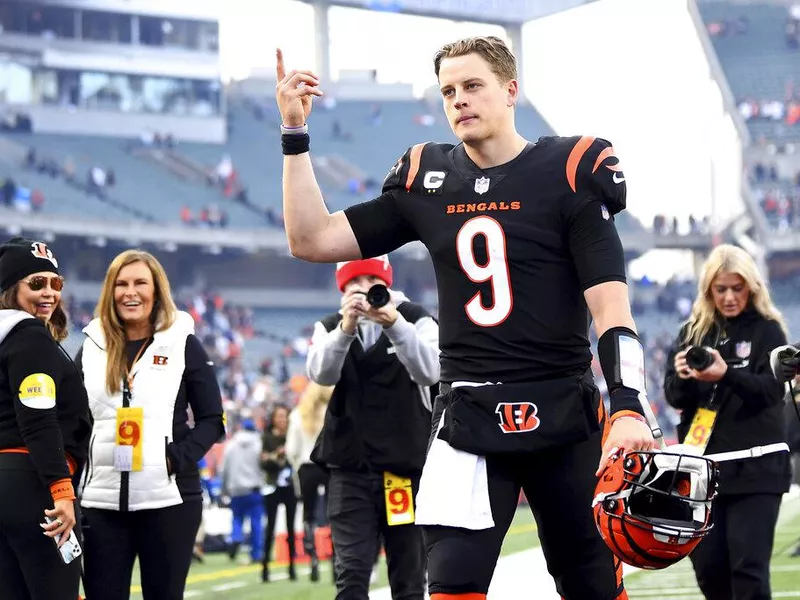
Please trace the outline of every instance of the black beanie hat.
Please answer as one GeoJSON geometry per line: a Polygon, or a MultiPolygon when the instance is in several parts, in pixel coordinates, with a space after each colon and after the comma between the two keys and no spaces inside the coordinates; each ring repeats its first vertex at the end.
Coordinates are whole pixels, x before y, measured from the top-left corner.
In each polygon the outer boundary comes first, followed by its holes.
{"type": "Polygon", "coordinates": [[[51,272],[59,275],[58,262],[46,243],[15,236],[0,247],[0,292],[6,291],[19,281],[32,274],[40,272],[51,272]]]}

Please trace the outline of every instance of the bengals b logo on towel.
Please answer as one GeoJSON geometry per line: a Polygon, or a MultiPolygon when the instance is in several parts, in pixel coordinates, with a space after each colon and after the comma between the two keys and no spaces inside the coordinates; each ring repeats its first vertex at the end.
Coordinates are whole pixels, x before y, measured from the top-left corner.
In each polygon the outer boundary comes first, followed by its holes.
{"type": "Polygon", "coordinates": [[[540,424],[540,420],[537,416],[538,409],[536,405],[530,402],[519,402],[515,403],[501,402],[497,404],[495,412],[499,417],[499,425],[503,433],[523,433],[532,431],[538,428],[540,424]]]}

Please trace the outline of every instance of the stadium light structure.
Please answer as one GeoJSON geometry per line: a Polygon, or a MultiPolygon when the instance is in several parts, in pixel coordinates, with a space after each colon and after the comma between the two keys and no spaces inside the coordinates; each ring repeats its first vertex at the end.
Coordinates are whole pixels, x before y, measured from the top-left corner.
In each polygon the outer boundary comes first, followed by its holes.
{"type": "Polygon", "coordinates": [[[317,56],[317,72],[322,80],[330,81],[330,37],[328,19],[328,8],[335,6],[461,21],[467,21],[503,26],[517,59],[519,71],[523,73],[522,26],[526,22],[587,4],[597,0],[298,0],[314,7],[315,37],[315,44],[317,56]]]}
{"type": "Polygon", "coordinates": [[[387,12],[501,25],[515,24],[520,25],[525,22],[582,5],[596,0],[299,0],[308,4],[327,6],[343,6],[381,12],[387,12]]]}

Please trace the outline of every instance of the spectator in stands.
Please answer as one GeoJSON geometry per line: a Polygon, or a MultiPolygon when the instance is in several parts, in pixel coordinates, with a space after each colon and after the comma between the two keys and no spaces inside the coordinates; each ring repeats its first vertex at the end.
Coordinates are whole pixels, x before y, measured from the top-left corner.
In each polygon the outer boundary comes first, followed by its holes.
{"type": "Polygon", "coordinates": [[[71,183],[75,181],[76,172],[76,168],[74,160],[71,156],[67,156],[64,161],[62,169],[62,176],[66,182],[71,183]]]}
{"type": "Polygon", "coordinates": [[[311,453],[322,428],[326,409],[333,390],[333,386],[321,386],[311,381],[306,387],[295,410],[290,414],[286,442],[286,456],[297,476],[300,495],[303,504],[304,542],[304,549],[311,562],[310,580],[314,582],[319,581],[319,562],[316,549],[316,530],[319,505],[319,489],[328,485],[328,472],[310,460],[311,453]]]}
{"type": "Polygon", "coordinates": [[[800,46],[800,21],[795,15],[790,12],[786,22],[785,29],[786,41],[787,47],[791,50],[797,50],[800,46]]]}
{"type": "Polygon", "coordinates": [[[115,172],[113,168],[105,168],[106,176],[106,187],[114,187],[116,183],[116,176],[115,172]]]}
{"type": "Polygon", "coordinates": [[[180,218],[181,222],[185,225],[194,225],[194,222],[191,209],[188,205],[183,205],[180,210],[180,218]]]}
{"type": "Polygon", "coordinates": [[[96,165],[89,169],[87,176],[87,192],[100,198],[105,198],[105,189],[107,181],[107,176],[105,170],[99,166],[96,165]]]}
{"type": "Polygon", "coordinates": [[[379,307],[368,303],[366,293],[377,283],[390,288],[394,276],[387,255],[374,258],[338,263],[335,276],[338,288],[342,292],[341,309],[316,322],[306,364],[309,377],[322,386],[334,386],[323,429],[312,454],[313,462],[330,469],[328,512],[334,545],[336,586],[339,598],[366,598],[379,537],[383,537],[388,559],[388,574],[393,597],[417,600],[425,598],[425,554],[421,529],[415,525],[412,510],[430,434],[431,387],[439,381],[439,329],[435,321],[422,306],[412,303],[402,292],[391,290],[387,304],[379,307]]]}
{"type": "Polygon", "coordinates": [[[270,406],[276,402],[278,398],[278,382],[272,374],[272,361],[266,358],[259,367],[259,376],[253,384],[251,391],[251,397],[254,403],[266,406],[270,406]]]}
{"type": "Polygon", "coordinates": [[[294,487],[292,466],[288,461],[285,445],[289,419],[289,409],[282,405],[276,405],[273,410],[262,436],[262,445],[261,464],[266,474],[266,491],[264,501],[267,517],[264,553],[262,563],[262,583],[270,580],[269,564],[274,538],[278,507],[283,504],[286,511],[286,519],[288,554],[289,559],[288,574],[290,580],[296,581],[295,558],[295,532],[294,528],[297,500],[294,487]]]}
{"type": "Polygon", "coordinates": [[[35,147],[29,147],[24,160],[24,164],[25,168],[32,169],[36,168],[37,162],[37,153],[35,147]]]}
{"type": "Polygon", "coordinates": [[[25,181],[22,184],[16,187],[16,192],[14,200],[14,207],[18,212],[31,212],[31,190],[25,181]]]}
{"type": "Polygon", "coordinates": [[[84,329],[87,338],[75,360],[84,377],[94,419],[94,435],[81,503],[87,523],[84,582],[87,597],[106,600],[129,599],[132,570],[138,557],[144,600],[180,600],[183,595],[202,512],[202,498],[198,462],[224,434],[223,409],[213,365],[193,331],[195,326],[190,315],[176,310],[165,271],[155,257],[143,251],[127,250],[118,255],[108,267],[96,311],[97,317],[84,329]],[[188,423],[191,409],[193,427],[188,423]]]}
{"type": "Polygon", "coordinates": [[[751,256],[740,248],[721,244],[713,250],[703,267],[691,316],[681,329],[668,358],[664,386],[667,402],[680,411],[679,440],[718,462],[720,470],[720,486],[714,508],[714,528],[690,556],[700,589],[708,600],[729,600],[733,598],[770,598],[770,560],[782,494],[789,490],[791,471],[786,436],[782,385],[774,379],[770,366],[769,351],[786,343],[786,325],[783,317],[773,303],[763,278],[751,256]],[[688,352],[696,347],[704,347],[712,362],[703,368],[688,352]]]}
{"type": "Polygon", "coordinates": [[[338,118],[334,118],[332,125],[332,138],[335,140],[348,141],[352,141],[352,134],[345,130],[341,122],[338,118]]]}
{"type": "Polygon", "coordinates": [[[216,167],[215,170],[216,181],[218,185],[223,186],[228,180],[234,171],[234,167],[230,156],[226,154],[227,155],[223,155],[216,167]]]}
{"type": "Polygon", "coordinates": [[[30,201],[31,203],[31,207],[34,212],[41,212],[44,206],[45,202],[45,197],[43,193],[40,189],[36,188],[32,190],[30,201]]]}
{"type": "Polygon", "coordinates": [[[11,177],[7,177],[3,182],[2,187],[0,187],[0,198],[6,207],[12,207],[13,205],[16,194],[16,185],[14,181],[11,177]]]}
{"type": "Polygon", "coordinates": [[[263,547],[262,542],[264,507],[261,491],[263,483],[260,460],[262,449],[261,436],[257,430],[255,422],[251,419],[243,419],[240,428],[226,444],[221,467],[221,473],[223,494],[230,496],[230,507],[233,514],[232,529],[229,550],[229,559],[234,560],[244,539],[243,527],[245,520],[249,521],[250,533],[250,556],[252,563],[257,564],[262,560],[263,547]]]}

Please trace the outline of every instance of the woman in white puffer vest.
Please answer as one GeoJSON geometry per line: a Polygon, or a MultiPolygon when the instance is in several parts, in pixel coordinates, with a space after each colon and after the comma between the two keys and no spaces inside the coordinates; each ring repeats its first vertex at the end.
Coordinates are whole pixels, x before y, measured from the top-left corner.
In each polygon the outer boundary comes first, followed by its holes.
{"type": "Polygon", "coordinates": [[[88,466],[85,471],[81,504],[86,521],[85,542],[85,587],[87,597],[107,600],[128,599],[134,562],[139,559],[144,600],[175,600],[182,599],[196,535],[202,516],[202,497],[197,463],[224,434],[223,415],[220,393],[212,363],[195,335],[193,317],[176,309],[164,269],[152,254],[130,249],[117,256],[108,268],[96,312],[97,317],[83,330],[87,337],[76,359],[84,378],[94,422],[88,466]],[[189,425],[188,409],[192,412],[193,428],[189,425]]]}

